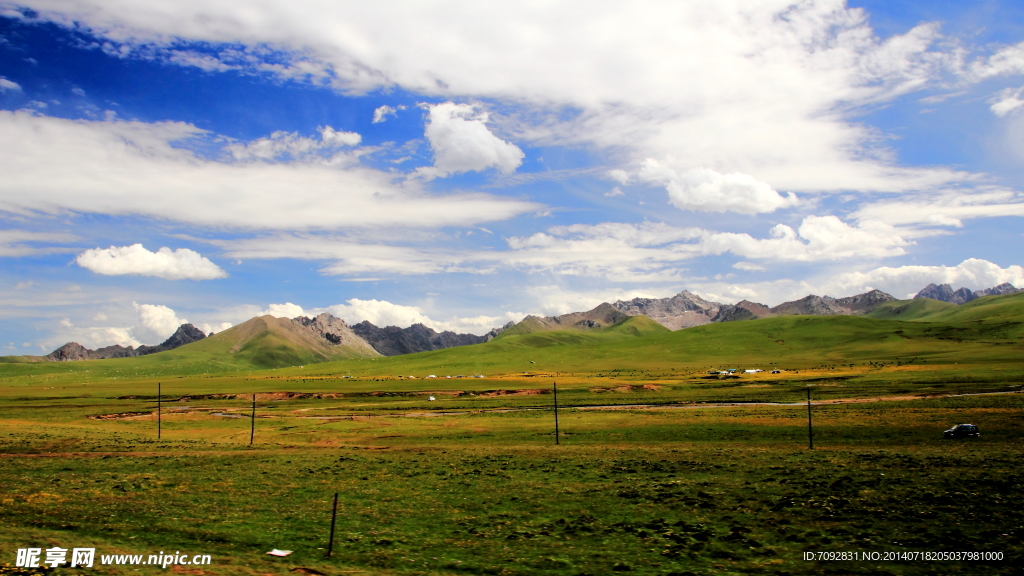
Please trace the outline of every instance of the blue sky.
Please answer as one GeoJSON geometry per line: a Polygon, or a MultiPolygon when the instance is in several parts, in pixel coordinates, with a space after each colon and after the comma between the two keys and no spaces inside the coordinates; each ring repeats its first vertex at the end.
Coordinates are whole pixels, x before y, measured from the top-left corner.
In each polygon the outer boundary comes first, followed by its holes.
{"type": "Polygon", "coordinates": [[[1024,193],[1024,8],[1013,2],[735,2],[556,2],[524,6],[467,2],[376,3],[203,0],[173,2],[45,0],[0,4],[0,342],[7,354],[44,353],[72,339],[90,347],[160,343],[184,320],[214,332],[262,313],[289,316],[327,311],[349,320],[481,333],[527,314],[557,314],[638,296],[665,297],[686,289],[722,303],[748,299],[772,305],[811,293],[846,296],[877,288],[905,298],[932,281],[977,289],[1005,282],[1024,287],[1020,250],[1024,193]]]}

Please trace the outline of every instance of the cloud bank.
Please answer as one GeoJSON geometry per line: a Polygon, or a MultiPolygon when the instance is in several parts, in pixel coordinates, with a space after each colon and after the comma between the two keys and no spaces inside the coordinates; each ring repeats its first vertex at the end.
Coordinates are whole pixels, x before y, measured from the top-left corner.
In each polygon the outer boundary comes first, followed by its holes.
{"type": "MultiPolygon", "coordinates": [[[[477,224],[508,218],[540,209],[536,203],[479,193],[427,194],[414,182],[394,183],[395,175],[344,161],[341,165],[320,163],[220,162],[205,159],[174,144],[211,135],[187,123],[65,120],[22,112],[0,111],[0,156],[4,157],[5,177],[0,180],[0,209],[22,214],[72,212],[145,216],[207,226],[226,226],[251,229],[294,230],[351,227],[359,228],[389,226],[424,228],[477,224]]],[[[237,152],[244,157],[275,156],[282,150],[302,150],[299,138],[285,135],[237,152]]],[[[336,142],[350,137],[324,129],[321,141],[336,142]]]]}

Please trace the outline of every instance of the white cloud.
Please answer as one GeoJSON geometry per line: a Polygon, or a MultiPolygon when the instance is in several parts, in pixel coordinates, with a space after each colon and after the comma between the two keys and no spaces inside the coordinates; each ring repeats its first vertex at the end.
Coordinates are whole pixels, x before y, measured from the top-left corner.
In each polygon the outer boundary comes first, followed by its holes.
{"type": "MultiPolygon", "coordinates": [[[[294,132],[277,131],[266,137],[244,143],[225,146],[225,150],[229,152],[236,160],[248,160],[307,159],[311,156],[324,151],[331,151],[344,146],[355,146],[361,142],[361,135],[353,132],[343,132],[335,131],[330,125],[318,128],[321,136],[319,140],[300,136],[294,132]]],[[[320,159],[319,154],[315,158],[320,159]]]]}
{"type": "Polygon", "coordinates": [[[518,147],[497,137],[489,131],[486,124],[490,115],[475,105],[446,102],[440,104],[423,106],[428,110],[428,120],[425,133],[434,154],[434,168],[419,171],[425,175],[445,176],[471,171],[480,171],[493,167],[505,174],[513,172],[522,162],[525,155],[518,147]]]}
{"type": "Polygon", "coordinates": [[[235,325],[230,322],[220,322],[213,325],[206,323],[201,324],[198,328],[200,328],[205,334],[210,335],[221,332],[230,328],[235,325]]]}
{"type": "Polygon", "coordinates": [[[439,332],[447,330],[462,333],[484,334],[493,328],[501,326],[511,320],[517,322],[523,318],[525,314],[513,312],[507,312],[501,316],[452,317],[448,320],[442,321],[429,318],[420,307],[395,304],[387,301],[353,299],[345,303],[314,310],[309,313],[327,312],[342,319],[352,325],[366,320],[379,327],[394,326],[405,328],[415,324],[422,324],[439,332]]]}
{"type": "Polygon", "coordinates": [[[22,91],[21,86],[17,83],[13,81],[9,80],[4,77],[0,76],[0,93],[8,91],[22,91]]]}
{"type": "Polygon", "coordinates": [[[132,302],[138,314],[138,325],[131,330],[135,337],[144,342],[150,341],[156,343],[162,342],[172,335],[180,326],[188,321],[182,318],[178,318],[174,310],[163,305],[140,304],[132,302]]]}
{"type": "Polygon", "coordinates": [[[661,223],[644,222],[640,224],[610,223],[551,227],[547,232],[533,234],[528,237],[512,237],[505,239],[512,252],[501,254],[502,261],[507,265],[534,271],[553,271],[564,275],[594,276],[623,281],[671,281],[680,279],[680,271],[674,267],[680,262],[700,254],[698,245],[686,242],[700,238],[702,231],[696,228],[677,228],[661,223]]]}
{"type": "Polygon", "coordinates": [[[270,315],[279,318],[294,318],[305,315],[305,313],[302,307],[292,303],[288,302],[283,304],[270,304],[268,308],[259,315],[270,315]]]}
{"type": "Polygon", "coordinates": [[[900,226],[920,225],[929,226],[944,226],[961,227],[963,219],[1008,216],[1024,216],[1024,194],[1016,191],[991,187],[980,187],[975,190],[949,189],[928,193],[902,195],[893,200],[882,200],[864,205],[850,216],[862,221],[874,220],[900,226]]]}
{"type": "Polygon", "coordinates": [[[993,113],[1000,117],[1003,117],[1024,105],[1024,99],[1020,99],[1024,91],[1024,87],[1015,89],[1009,88],[1002,90],[994,95],[990,108],[993,113]]]}
{"type": "Polygon", "coordinates": [[[767,269],[765,267],[754,263],[742,261],[733,264],[733,268],[746,271],[764,271],[767,269]]]}
{"type": "Polygon", "coordinates": [[[965,287],[971,290],[985,289],[1007,282],[1019,288],[1024,287],[1024,267],[1017,265],[1011,265],[1004,268],[985,260],[971,258],[955,266],[920,266],[882,267],[864,272],[851,272],[838,275],[824,285],[838,293],[859,293],[872,289],[879,289],[892,294],[898,298],[909,298],[930,283],[952,285],[954,289],[965,287]]]}
{"type": "MultiPolygon", "coordinates": [[[[396,88],[433,97],[490,99],[520,106],[497,121],[507,132],[540,144],[582,144],[617,152],[625,165],[635,165],[647,158],[686,158],[678,172],[707,166],[722,174],[743,174],[772,188],[802,193],[848,190],[900,192],[962,180],[966,174],[943,168],[902,168],[881,145],[878,133],[858,120],[861,109],[934,84],[965,60],[964,50],[942,36],[933,22],[881,39],[873,33],[866,12],[838,0],[645,3],[594,1],[581,11],[575,2],[491,5],[457,2],[419,4],[266,1],[239,11],[233,0],[184,0],[170,4],[145,5],[131,0],[32,1],[41,18],[88,31],[106,39],[106,50],[118,56],[158,57],[212,70],[224,67],[329,85],[349,94],[396,88]],[[186,42],[198,42],[215,52],[216,63],[192,54],[173,55],[186,42]]],[[[1021,69],[1019,44],[975,63],[974,77],[1008,74],[1021,69]]]]}
{"type": "Polygon", "coordinates": [[[52,246],[48,247],[35,247],[27,244],[45,243],[49,244],[56,243],[71,242],[77,239],[75,235],[63,233],[54,233],[36,232],[14,229],[0,230],[0,257],[17,257],[37,255],[67,253],[77,251],[73,248],[52,246]]]}
{"type": "Polygon", "coordinates": [[[977,59],[969,65],[966,71],[967,78],[971,81],[976,82],[995,77],[1020,74],[1024,73],[1024,42],[1015,45],[1002,47],[994,53],[987,57],[977,59]]]}
{"type": "Polygon", "coordinates": [[[876,221],[863,221],[856,227],[850,226],[834,216],[807,216],[797,231],[781,223],[770,230],[771,239],[756,239],[747,234],[727,233],[710,233],[702,238],[702,248],[705,254],[719,254],[730,252],[743,257],[761,259],[800,261],[838,260],[860,258],[881,258],[905,254],[904,247],[912,243],[900,237],[892,226],[876,221]]]}
{"type": "Polygon", "coordinates": [[[911,244],[890,225],[867,220],[853,227],[833,216],[807,216],[797,230],[782,224],[773,227],[769,239],[757,239],[748,234],[722,233],[694,227],[681,228],[662,223],[646,222],[636,224],[611,222],[552,227],[529,236],[505,238],[508,250],[434,248],[429,245],[431,238],[410,236],[400,239],[377,235],[347,236],[292,234],[233,240],[209,241],[225,250],[227,257],[252,259],[291,258],[333,261],[320,269],[323,274],[352,276],[369,275],[372,280],[384,274],[401,276],[450,272],[486,274],[502,270],[523,270],[572,276],[599,277],[618,282],[678,282],[684,278],[682,263],[701,256],[731,252],[745,258],[799,261],[816,261],[896,256],[905,253],[904,247],[911,244]],[[395,245],[398,241],[412,245],[395,245]]]}
{"type": "Polygon", "coordinates": [[[684,210],[723,212],[729,211],[747,214],[770,212],[797,204],[797,197],[791,193],[783,197],[767,184],[745,174],[738,173],[722,174],[707,168],[694,168],[679,174],[665,164],[652,159],[646,159],[638,175],[644,181],[663,184],[668,192],[670,203],[684,210]]]}
{"type": "Polygon", "coordinates": [[[624,170],[620,169],[612,169],[607,172],[608,177],[617,182],[621,185],[625,185],[629,183],[630,178],[628,173],[624,170]]]}
{"type": "MultiPolygon", "coordinates": [[[[70,211],[116,215],[134,214],[210,226],[274,229],[318,229],[348,226],[363,228],[389,226],[421,228],[471,225],[508,218],[539,209],[539,204],[478,193],[435,195],[426,193],[416,182],[395,183],[391,174],[355,165],[334,166],[321,163],[226,163],[206,160],[173,144],[211,135],[189,124],[174,122],[79,121],[37,116],[30,113],[0,111],[0,157],[4,157],[4,178],[0,179],[0,209],[17,213],[70,211]]],[[[347,138],[334,131],[327,139],[347,138]]]]}
{"type": "Polygon", "coordinates": [[[67,328],[61,326],[53,335],[38,344],[45,354],[68,342],[76,342],[90,349],[95,349],[113,345],[130,346],[137,347],[142,344],[132,333],[132,329],[120,327],[101,327],[67,328]]]}
{"type": "Polygon", "coordinates": [[[95,273],[106,275],[136,275],[151,276],[171,280],[189,279],[194,280],[207,280],[227,277],[227,273],[207,258],[192,250],[183,248],[172,251],[169,247],[162,247],[155,253],[144,248],[142,244],[135,244],[130,246],[90,249],[78,255],[75,260],[78,265],[95,273]]]}
{"type": "Polygon", "coordinates": [[[374,114],[372,123],[380,123],[386,121],[388,116],[396,116],[398,110],[402,110],[406,109],[406,106],[400,105],[396,107],[392,107],[387,105],[382,105],[374,110],[374,114]]]}
{"type": "Polygon", "coordinates": [[[624,192],[618,187],[614,187],[611,191],[604,193],[604,196],[608,197],[612,197],[623,196],[624,192]]]}

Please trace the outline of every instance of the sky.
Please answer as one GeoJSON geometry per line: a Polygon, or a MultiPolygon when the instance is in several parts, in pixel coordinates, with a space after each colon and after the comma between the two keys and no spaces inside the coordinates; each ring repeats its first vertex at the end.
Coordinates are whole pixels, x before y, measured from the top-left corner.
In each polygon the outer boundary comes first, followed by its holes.
{"type": "Polygon", "coordinates": [[[159,344],[184,321],[214,333],[261,314],[290,317],[329,312],[348,321],[480,333],[531,314],[554,315],[636,297],[666,297],[685,290],[725,304],[745,299],[771,305],[813,294],[845,297],[877,288],[904,299],[930,283],[981,289],[1008,282],[1024,289],[1021,249],[1024,211],[1024,5],[1013,1],[950,2],[732,1],[656,2],[378,2],[254,0],[0,0],[0,345],[4,354],[44,354],[71,340],[88,346],[159,344]]]}

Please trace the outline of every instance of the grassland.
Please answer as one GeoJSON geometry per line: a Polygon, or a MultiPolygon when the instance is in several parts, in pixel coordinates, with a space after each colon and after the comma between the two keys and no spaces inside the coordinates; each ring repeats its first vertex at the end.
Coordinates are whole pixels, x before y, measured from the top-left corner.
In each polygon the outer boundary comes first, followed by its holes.
{"type": "MultiPolygon", "coordinates": [[[[155,554],[161,550],[213,555],[213,566],[172,568],[186,574],[283,574],[297,567],[332,574],[1013,574],[1024,561],[1021,465],[1024,461],[1024,371],[1017,299],[1005,298],[956,310],[963,316],[942,321],[787,317],[669,332],[624,324],[614,330],[511,334],[487,344],[400,357],[350,360],[269,370],[220,369],[199,353],[189,363],[154,364],[153,357],[73,363],[10,363],[0,367],[0,555],[0,563],[13,563],[16,548],[95,546],[99,553],[155,554]],[[805,552],[866,552],[1001,551],[1002,561],[804,561],[805,552]],[[966,420],[982,427],[980,440],[942,441],[941,430],[966,420]],[[331,498],[338,491],[340,504],[333,558],[325,558],[331,498]],[[561,444],[554,445],[552,385],[558,381],[561,444]],[[807,389],[814,398],[814,451],[807,447],[807,389]],[[764,368],[765,372],[734,377],[708,373],[725,368],[764,368]],[[155,410],[157,382],[163,391],[159,440],[155,410]],[[286,559],[264,555],[271,548],[294,550],[286,559]],[[257,394],[256,420],[249,419],[252,394],[257,394]]],[[[80,573],[135,574],[159,568],[105,566],[80,573]]]]}

